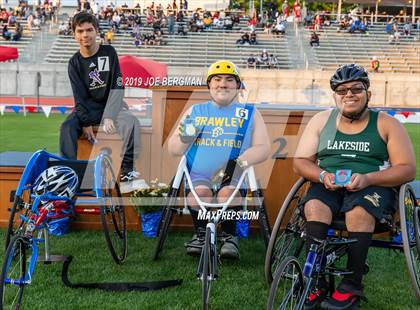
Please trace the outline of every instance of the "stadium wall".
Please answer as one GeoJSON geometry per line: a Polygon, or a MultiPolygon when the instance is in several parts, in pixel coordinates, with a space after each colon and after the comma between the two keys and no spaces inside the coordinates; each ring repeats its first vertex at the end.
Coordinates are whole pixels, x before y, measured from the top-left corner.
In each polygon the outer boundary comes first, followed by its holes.
{"type": "MultiPolygon", "coordinates": [[[[297,105],[333,105],[329,81],[332,72],[313,70],[258,70],[248,69],[241,72],[247,89],[243,95],[242,101],[286,104],[297,105]]],[[[67,74],[67,65],[61,64],[37,64],[4,63],[0,65],[0,96],[37,96],[37,75],[40,74],[41,81],[38,95],[43,96],[65,97],[72,96],[70,85],[67,74]]],[[[420,106],[420,75],[407,74],[378,73],[380,74],[371,74],[371,90],[373,94],[371,101],[371,106],[396,107],[411,107],[416,108],[420,106]]],[[[191,68],[169,67],[168,74],[172,76],[196,76],[203,77],[205,72],[202,68],[191,68]]],[[[127,97],[144,97],[146,91],[136,88],[127,89],[127,97]]]]}

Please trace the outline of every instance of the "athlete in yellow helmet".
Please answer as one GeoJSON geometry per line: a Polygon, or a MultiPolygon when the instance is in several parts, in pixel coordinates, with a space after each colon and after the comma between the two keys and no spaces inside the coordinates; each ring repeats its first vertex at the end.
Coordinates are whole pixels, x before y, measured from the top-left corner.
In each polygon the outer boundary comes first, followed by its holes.
{"type": "MultiPolygon", "coordinates": [[[[212,100],[207,102],[193,105],[185,112],[179,125],[179,130],[174,132],[169,140],[168,146],[169,152],[173,155],[185,155],[190,175],[195,191],[202,201],[211,202],[214,196],[220,203],[226,201],[232,194],[237,185],[243,168],[262,162],[268,158],[270,151],[270,143],[265,125],[260,113],[253,105],[238,103],[237,96],[241,87],[241,80],[237,66],[233,62],[222,60],[214,63],[209,67],[206,80],[212,100]],[[227,178],[219,179],[214,177],[222,167],[227,178]]],[[[200,255],[207,220],[198,219],[198,203],[190,192],[187,198],[197,235],[187,244],[187,253],[191,255],[200,255]]],[[[227,220],[221,223],[223,233],[231,236],[225,240],[220,253],[222,258],[239,258],[238,239],[236,235],[236,221],[227,220]]],[[[240,196],[235,204],[240,205],[240,196]]]]}
{"type": "Polygon", "coordinates": [[[208,87],[210,82],[210,81],[214,76],[219,75],[229,75],[234,76],[236,80],[238,83],[238,88],[239,88],[241,84],[241,80],[240,76],[239,71],[236,65],[230,61],[226,60],[221,60],[212,64],[209,68],[207,74],[206,80],[208,87]]]}

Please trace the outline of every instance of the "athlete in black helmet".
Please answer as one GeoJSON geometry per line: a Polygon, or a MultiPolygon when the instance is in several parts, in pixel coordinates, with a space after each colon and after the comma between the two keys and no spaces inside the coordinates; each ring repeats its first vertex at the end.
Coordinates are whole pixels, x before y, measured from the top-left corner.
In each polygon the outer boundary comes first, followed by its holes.
{"type": "Polygon", "coordinates": [[[363,293],[362,279],[369,246],[376,222],[389,217],[395,212],[395,193],[394,188],[415,178],[416,170],[415,158],[411,142],[403,126],[394,118],[385,113],[373,111],[367,108],[371,93],[368,89],[370,84],[366,70],[358,65],[351,64],[342,66],[335,72],[330,81],[336,108],[318,113],[309,122],[300,140],[294,159],[294,169],[296,173],[313,182],[303,202],[306,221],[306,232],[308,249],[314,238],[322,240],[326,238],[328,227],[334,215],[344,212],[349,238],[359,240],[349,245],[347,269],[354,273],[345,276],[334,293],[327,298],[328,286],[324,278],[318,280],[305,304],[305,309],[312,309],[320,306],[325,309],[349,309],[357,306],[363,293]]]}
{"type": "MultiPolygon", "coordinates": [[[[371,96],[370,92],[368,90],[370,86],[370,82],[368,74],[366,70],[362,67],[358,65],[354,64],[348,64],[342,66],[338,68],[334,75],[331,77],[330,82],[331,89],[337,93],[336,90],[338,88],[338,93],[342,94],[344,90],[338,87],[344,83],[360,81],[362,83],[365,91],[367,95],[366,98],[365,103],[360,111],[352,112],[351,113],[341,110],[341,114],[345,117],[351,120],[356,120],[360,119],[363,114],[368,107],[368,103],[371,96]]],[[[360,92],[363,89],[358,88],[360,92]]]]}

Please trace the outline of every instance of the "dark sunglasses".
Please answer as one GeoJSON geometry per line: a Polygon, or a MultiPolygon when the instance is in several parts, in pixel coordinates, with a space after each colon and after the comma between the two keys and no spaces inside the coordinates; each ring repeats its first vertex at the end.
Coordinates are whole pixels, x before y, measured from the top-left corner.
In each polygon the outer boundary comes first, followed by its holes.
{"type": "Polygon", "coordinates": [[[360,85],[356,85],[349,88],[344,87],[340,87],[336,88],[335,93],[342,96],[342,95],[346,95],[348,92],[350,90],[352,94],[358,94],[362,93],[365,89],[366,88],[360,85]]]}

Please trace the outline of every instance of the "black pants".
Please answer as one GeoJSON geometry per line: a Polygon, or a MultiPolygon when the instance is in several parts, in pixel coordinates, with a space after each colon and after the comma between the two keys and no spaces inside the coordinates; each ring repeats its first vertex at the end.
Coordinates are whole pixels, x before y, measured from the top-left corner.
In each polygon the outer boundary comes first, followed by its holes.
{"type": "MultiPolygon", "coordinates": [[[[122,110],[117,117],[116,124],[117,131],[123,140],[123,144],[121,152],[122,160],[122,168],[123,172],[128,172],[134,169],[134,161],[138,156],[140,148],[140,124],[137,118],[127,110],[122,110]]],[[[71,113],[62,124],[60,130],[60,152],[63,157],[70,159],[77,159],[77,140],[83,133],[81,124],[79,119],[75,113],[71,113]]]]}

